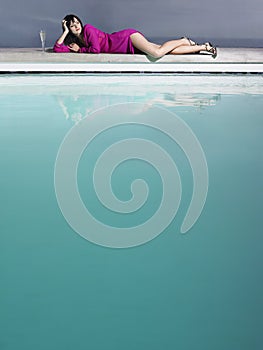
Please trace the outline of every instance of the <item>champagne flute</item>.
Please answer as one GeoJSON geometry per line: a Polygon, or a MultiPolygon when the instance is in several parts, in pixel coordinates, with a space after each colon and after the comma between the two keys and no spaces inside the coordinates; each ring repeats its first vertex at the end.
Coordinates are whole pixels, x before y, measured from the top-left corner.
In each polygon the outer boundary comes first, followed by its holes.
{"type": "Polygon", "coordinates": [[[40,30],[39,34],[40,36],[42,47],[42,51],[45,52],[45,46],[46,36],[46,32],[44,30],[40,30]]]}

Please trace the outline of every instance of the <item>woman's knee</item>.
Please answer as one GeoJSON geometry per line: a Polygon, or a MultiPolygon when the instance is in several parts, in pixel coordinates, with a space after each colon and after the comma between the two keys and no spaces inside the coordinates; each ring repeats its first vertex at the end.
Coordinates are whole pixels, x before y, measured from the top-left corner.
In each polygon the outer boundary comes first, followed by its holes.
{"type": "Polygon", "coordinates": [[[151,56],[154,58],[162,58],[160,57],[164,56],[164,52],[163,52],[162,48],[154,48],[151,53],[151,56]]]}

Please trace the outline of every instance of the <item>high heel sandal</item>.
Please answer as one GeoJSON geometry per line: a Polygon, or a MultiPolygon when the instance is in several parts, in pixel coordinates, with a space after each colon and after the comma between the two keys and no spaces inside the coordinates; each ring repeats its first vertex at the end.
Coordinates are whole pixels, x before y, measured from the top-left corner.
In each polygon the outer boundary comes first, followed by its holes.
{"type": "Polygon", "coordinates": [[[217,48],[213,46],[210,42],[206,42],[208,43],[205,43],[205,47],[207,52],[212,53],[212,58],[216,58],[217,56],[217,48]],[[209,47],[211,48],[208,48],[209,47]]]}

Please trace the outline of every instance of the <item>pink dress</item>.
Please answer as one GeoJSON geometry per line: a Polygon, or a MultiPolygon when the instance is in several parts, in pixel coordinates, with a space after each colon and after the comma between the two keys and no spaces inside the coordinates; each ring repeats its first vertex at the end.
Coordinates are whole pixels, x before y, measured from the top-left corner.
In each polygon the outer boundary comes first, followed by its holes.
{"type": "MultiPolygon", "coordinates": [[[[86,24],[83,29],[83,35],[85,46],[80,48],[80,53],[120,53],[133,54],[138,51],[132,44],[130,37],[131,34],[139,32],[134,29],[126,29],[116,32],[109,34],[102,31],[89,24],[86,24]]],[[[54,52],[71,52],[67,45],[55,43],[53,48],[54,52]]]]}

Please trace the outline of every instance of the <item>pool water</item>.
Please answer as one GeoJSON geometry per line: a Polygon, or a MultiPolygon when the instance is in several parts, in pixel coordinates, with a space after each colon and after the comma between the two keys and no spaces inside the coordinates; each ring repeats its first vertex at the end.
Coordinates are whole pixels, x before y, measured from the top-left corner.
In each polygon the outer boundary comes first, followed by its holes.
{"type": "MultiPolygon", "coordinates": [[[[127,349],[234,350],[261,349],[262,343],[261,329],[263,325],[262,233],[263,161],[263,81],[262,76],[103,76],[13,76],[0,76],[1,228],[0,263],[1,285],[1,327],[0,348],[4,350],[89,349],[96,350],[127,349]],[[112,190],[122,204],[133,199],[131,185],[135,179],[142,179],[147,183],[148,193],[143,204],[133,211],[119,212],[101,203],[93,183],[93,175],[98,159],[111,145],[133,138],[134,146],[129,148],[130,154],[146,152],[147,145],[141,144],[139,140],[149,140],[164,150],[176,164],[181,182],[181,196],[177,185],[168,185],[168,192],[174,193],[168,201],[168,210],[179,199],[178,210],[174,209],[174,216],[154,238],[150,232],[145,241],[117,248],[118,243],[111,241],[110,230],[139,227],[150,220],[162,205],[163,177],[151,163],[133,155],[115,168],[111,179],[106,179],[106,168],[100,179],[101,184],[111,182],[112,190]],[[109,244],[99,244],[89,239],[90,230],[95,238],[101,233],[85,223],[88,237],[77,231],[65,214],[61,198],[60,180],[72,172],[76,173],[77,185],[82,201],[98,225],[109,231],[109,244]],[[203,197],[203,206],[187,233],[181,233],[181,227],[191,203],[194,189],[206,180],[201,176],[195,178],[193,165],[178,142],[162,132],[162,128],[174,131],[176,125],[191,131],[198,141],[194,149],[185,151],[198,156],[203,152],[208,175],[207,192],[203,197]],[[82,131],[93,134],[93,126],[97,130],[92,141],[82,152],[77,169],[61,168],[60,155],[67,139],[74,131],[79,137],[72,138],[78,145],[82,131]],[[155,120],[162,123],[162,127],[156,128],[149,126],[155,120]],[[104,122],[111,127],[103,129],[104,122]]],[[[69,207],[77,222],[82,220],[80,211],[73,200],[69,207]]],[[[69,145],[64,162],[74,158],[74,144],[69,145]]],[[[105,155],[109,162],[113,156],[118,158],[125,148],[105,155]]],[[[157,230],[158,222],[166,218],[164,213],[151,228],[157,230]]],[[[153,144],[151,155],[156,156],[158,151],[153,144]]],[[[164,173],[170,175],[168,163],[164,173]]],[[[65,193],[69,183],[65,180],[65,193]]],[[[142,195],[145,187],[140,187],[142,195]]]]}

